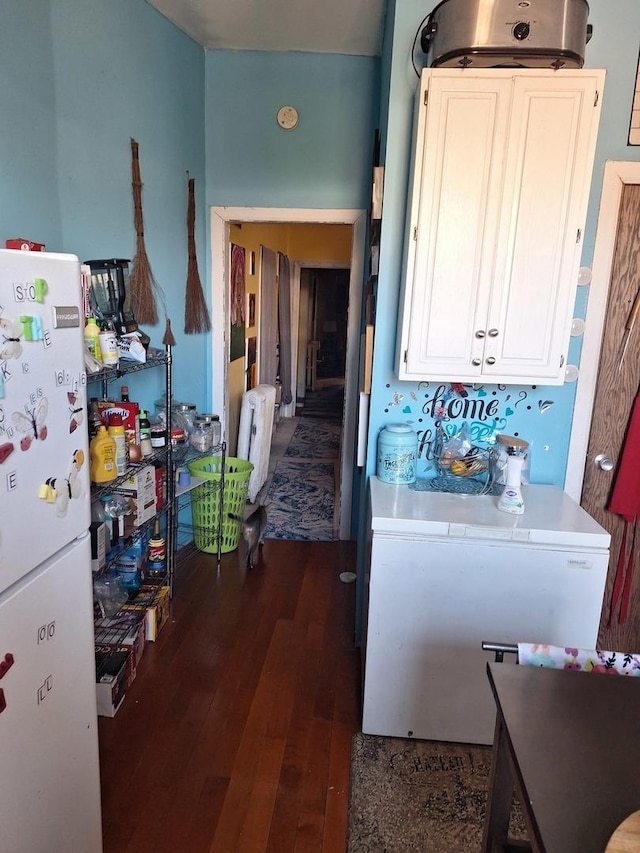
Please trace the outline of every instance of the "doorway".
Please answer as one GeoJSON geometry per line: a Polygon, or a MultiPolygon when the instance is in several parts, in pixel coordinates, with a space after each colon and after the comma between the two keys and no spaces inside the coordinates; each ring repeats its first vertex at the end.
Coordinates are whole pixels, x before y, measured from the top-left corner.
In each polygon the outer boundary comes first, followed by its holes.
{"type": "MultiPolygon", "coordinates": [[[[366,214],[365,210],[341,210],[246,208],[214,207],[211,211],[211,285],[212,315],[211,398],[214,405],[222,408],[224,436],[228,439],[228,397],[227,393],[228,359],[228,297],[226,283],[228,279],[230,226],[232,222],[247,222],[281,224],[343,224],[352,226],[351,257],[348,292],[348,309],[344,388],[345,400],[340,459],[339,507],[339,539],[351,538],[353,481],[354,477],[360,334],[360,322],[362,302],[366,214]]],[[[300,294],[300,272],[303,267],[313,266],[313,258],[292,262],[291,288],[292,316],[298,317],[300,294]]],[[[292,361],[297,365],[298,345],[297,336],[294,343],[292,339],[292,361]]],[[[294,384],[299,373],[294,369],[294,384]]]]}
{"type": "Polygon", "coordinates": [[[640,163],[610,161],[606,164],[587,313],[565,488],[611,535],[611,551],[598,644],[601,648],[635,651],[640,642],[640,586],[637,572],[629,591],[629,616],[622,622],[618,622],[618,607],[608,625],[615,575],[624,532],[624,523],[621,517],[610,512],[608,506],[624,444],[626,429],[640,382],[640,323],[635,329],[622,360],[622,343],[638,291],[637,266],[640,249],[640,163]]]}

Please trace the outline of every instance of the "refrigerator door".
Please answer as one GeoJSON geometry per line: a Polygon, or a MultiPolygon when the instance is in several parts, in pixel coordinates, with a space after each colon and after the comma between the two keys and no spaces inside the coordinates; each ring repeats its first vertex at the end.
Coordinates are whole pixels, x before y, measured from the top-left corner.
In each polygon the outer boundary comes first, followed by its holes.
{"type": "Polygon", "coordinates": [[[54,850],[98,853],[102,850],[98,751],[89,541],[87,535],[0,595],[0,751],[3,783],[0,787],[0,847],[4,853],[50,853],[54,850]]]}
{"type": "Polygon", "coordinates": [[[0,249],[0,518],[0,593],[89,528],[90,519],[87,431],[85,419],[86,385],[79,262],[76,256],[0,249]]]}

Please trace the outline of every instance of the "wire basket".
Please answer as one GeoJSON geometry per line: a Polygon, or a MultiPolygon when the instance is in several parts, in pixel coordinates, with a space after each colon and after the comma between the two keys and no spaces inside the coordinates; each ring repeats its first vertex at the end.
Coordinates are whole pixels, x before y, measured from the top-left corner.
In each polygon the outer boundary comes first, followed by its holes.
{"type": "Polygon", "coordinates": [[[464,456],[459,457],[447,455],[446,448],[437,458],[438,476],[430,482],[430,490],[462,494],[488,494],[493,493],[494,482],[492,461],[493,455],[493,449],[475,447],[464,456]]]}
{"type": "Polygon", "coordinates": [[[248,491],[249,479],[254,466],[250,462],[233,457],[225,457],[223,489],[219,487],[222,477],[222,457],[212,456],[200,458],[188,464],[189,473],[196,478],[217,482],[218,486],[213,488],[205,482],[192,491],[191,504],[194,529],[194,542],[197,549],[207,553],[217,553],[218,526],[220,521],[220,502],[222,498],[221,552],[226,553],[234,550],[238,547],[240,536],[240,524],[229,517],[229,513],[243,517],[248,491]]]}

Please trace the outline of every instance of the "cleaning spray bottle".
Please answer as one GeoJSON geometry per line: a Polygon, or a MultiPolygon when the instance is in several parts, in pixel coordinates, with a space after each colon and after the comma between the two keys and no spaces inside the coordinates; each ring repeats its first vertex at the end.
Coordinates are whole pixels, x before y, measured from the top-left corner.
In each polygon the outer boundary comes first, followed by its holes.
{"type": "Polygon", "coordinates": [[[506,484],[502,493],[498,501],[497,508],[504,512],[520,515],[524,513],[525,506],[521,489],[521,475],[522,469],[525,459],[523,455],[509,455],[506,468],[506,484]]]}

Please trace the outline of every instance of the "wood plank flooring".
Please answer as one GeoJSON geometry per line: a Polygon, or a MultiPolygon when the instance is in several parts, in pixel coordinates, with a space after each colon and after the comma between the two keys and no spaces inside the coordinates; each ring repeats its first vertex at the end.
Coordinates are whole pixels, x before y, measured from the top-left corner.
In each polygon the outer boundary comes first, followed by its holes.
{"type": "Polygon", "coordinates": [[[316,543],[270,540],[264,544],[262,561],[248,574],[243,567],[244,547],[224,556],[219,573],[214,558],[198,552],[177,570],[170,620],[155,644],[147,644],[136,678],[115,718],[99,720],[103,809],[104,853],[219,853],[302,852],[345,853],[351,737],[360,728],[359,653],[353,644],[355,584],[340,582],[340,572],[355,571],[355,542],[316,543]]]}

